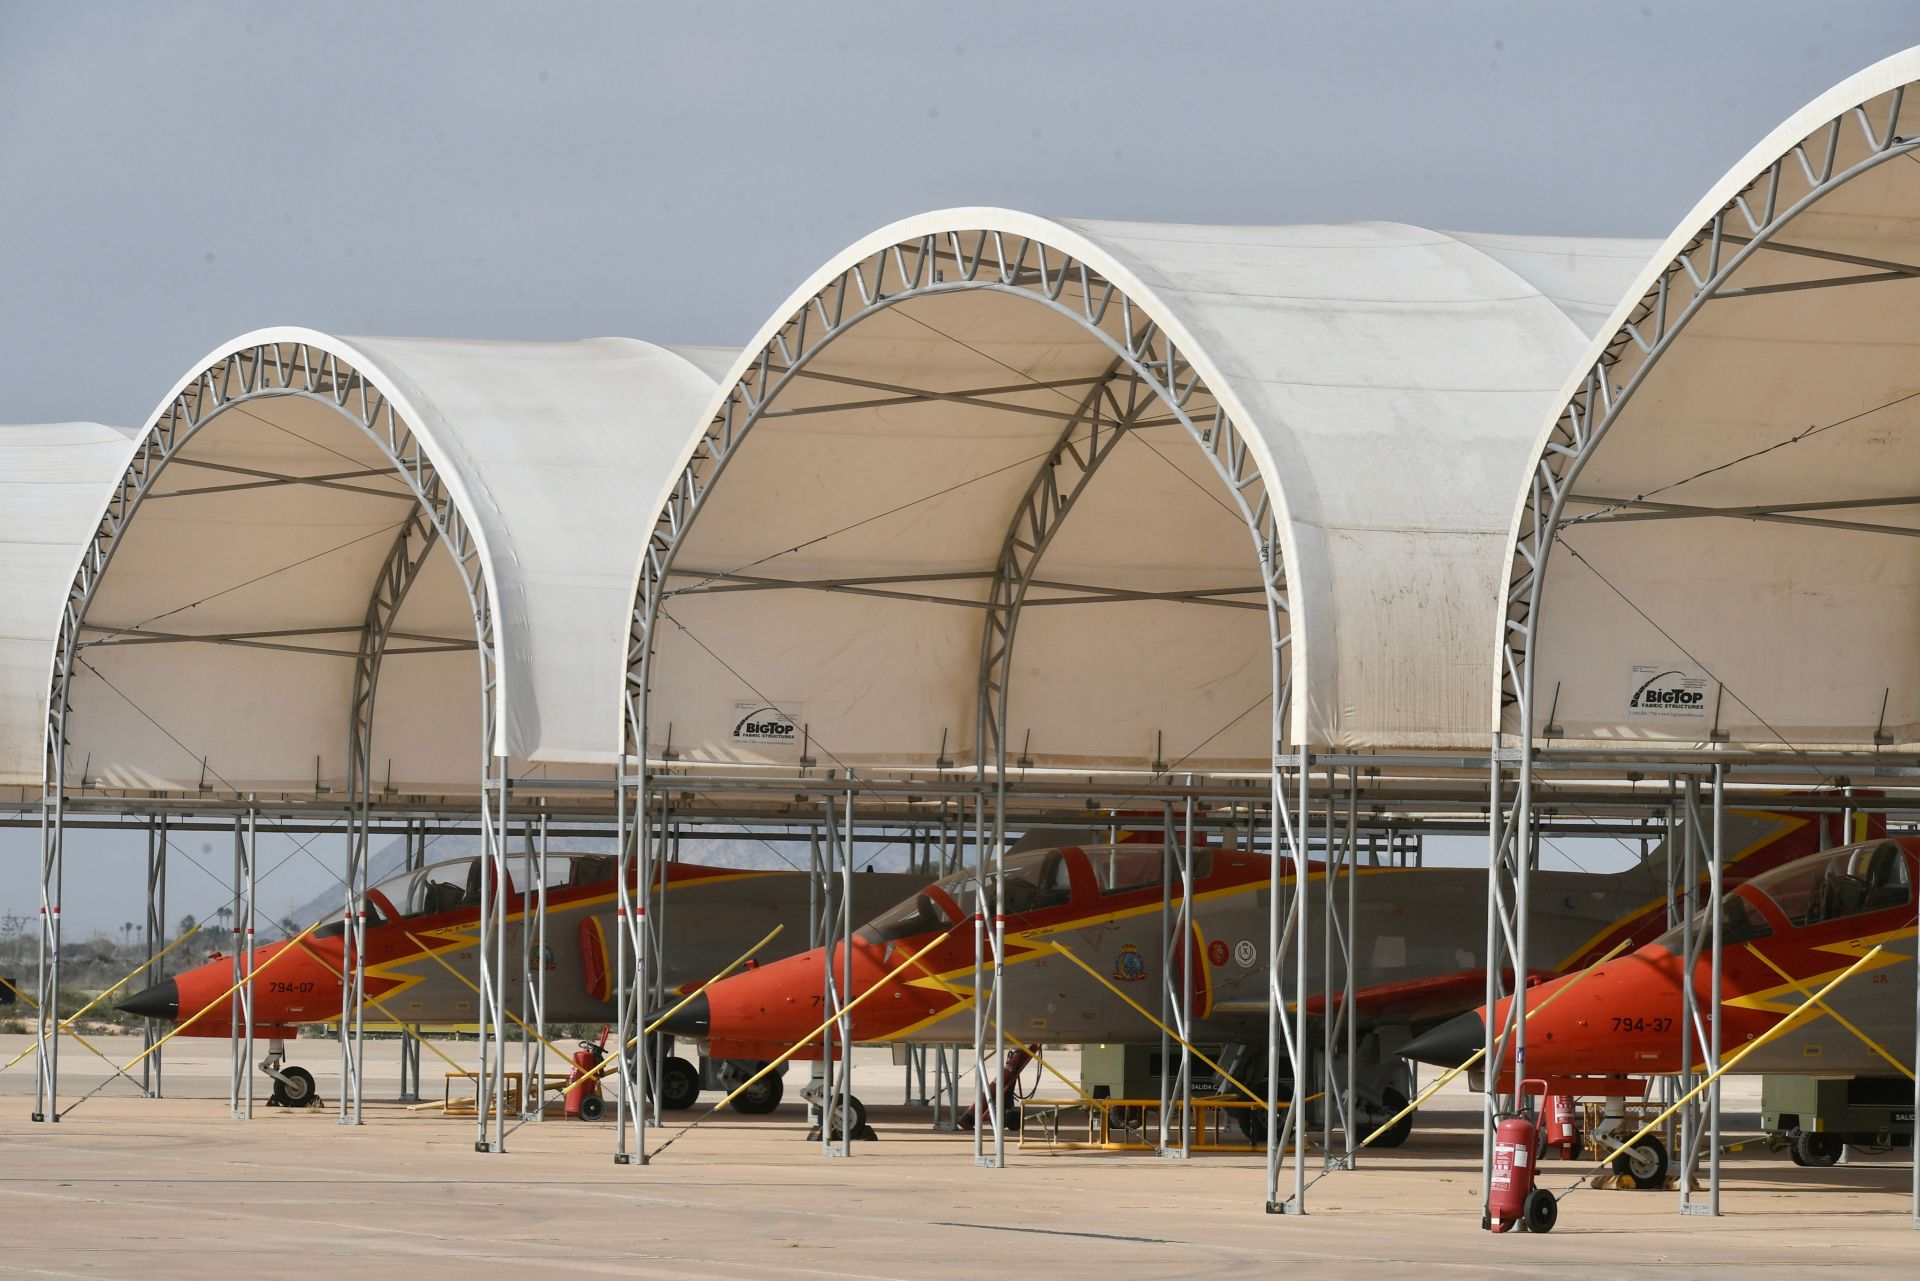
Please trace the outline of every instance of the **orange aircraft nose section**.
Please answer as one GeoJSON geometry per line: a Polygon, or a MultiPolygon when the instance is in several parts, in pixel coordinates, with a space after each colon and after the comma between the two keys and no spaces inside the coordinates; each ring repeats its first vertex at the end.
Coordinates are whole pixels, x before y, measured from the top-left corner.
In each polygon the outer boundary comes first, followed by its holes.
{"type": "MultiPolygon", "coordinates": [[[[1526,1068],[1528,1076],[1574,1077],[1590,1073],[1662,1073],[1678,1071],[1682,1006],[1681,959],[1660,945],[1651,945],[1597,968],[1583,978],[1569,976],[1538,984],[1528,990],[1526,1068]]],[[[1475,1010],[1440,1025],[1409,1041],[1400,1052],[1405,1057],[1440,1067],[1457,1067],[1485,1046],[1484,1012],[1475,1010]]],[[[1504,1025],[1513,998],[1505,998],[1495,1008],[1494,1027],[1504,1025]]],[[[1502,1079],[1511,1075],[1511,1062],[1503,1065],[1502,1079]]]]}
{"type": "MultiPolygon", "coordinates": [[[[115,1008],[130,1015],[187,1024],[185,1035],[226,1035],[238,1015],[234,998],[232,960],[219,957],[125,997],[115,1008]]],[[[339,1013],[339,983],[300,954],[268,967],[267,962],[286,945],[277,944],[257,948],[254,956],[253,1013],[256,1027],[304,1022],[333,1017],[339,1013]]]]}
{"type": "MultiPolygon", "coordinates": [[[[790,1047],[813,1039],[830,1012],[824,998],[823,951],[818,948],[720,980],[668,1017],[659,1029],[665,1034],[717,1045],[790,1047]]],[[[856,942],[852,955],[851,998],[870,993],[850,1015],[853,1042],[884,1040],[952,1003],[944,994],[932,994],[897,979],[888,980],[889,969],[870,946],[856,942]]],[[[836,979],[845,961],[837,948],[835,958],[836,979]]]]}

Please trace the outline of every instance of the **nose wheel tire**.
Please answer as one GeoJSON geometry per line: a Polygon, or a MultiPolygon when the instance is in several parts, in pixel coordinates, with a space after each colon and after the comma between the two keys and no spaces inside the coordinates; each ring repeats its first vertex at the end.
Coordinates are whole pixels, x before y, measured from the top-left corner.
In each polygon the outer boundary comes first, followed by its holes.
{"type": "Polygon", "coordinates": [[[784,1087],[781,1071],[770,1072],[734,1098],[730,1106],[734,1111],[746,1115],[764,1115],[772,1112],[781,1103],[784,1093],[784,1087]]]}
{"type": "Polygon", "coordinates": [[[279,1076],[275,1077],[270,1100],[271,1105],[286,1108],[304,1108],[318,1106],[320,1102],[314,1078],[306,1069],[297,1066],[281,1068],[279,1076]]]}
{"type": "Polygon", "coordinates": [[[823,1127],[829,1139],[840,1140],[848,1133],[858,1135],[867,1127],[867,1111],[862,1101],[856,1097],[849,1098],[846,1112],[850,1113],[851,1127],[847,1125],[848,1116],[844,1115],[840,1100],[837,1096],[829,1102],[824,1110],[823,1127]]]}
{"type": "Polygon", "coordinates": [[[1546,1233],[1551,1231],[1557,1222],[1557,1201],[1552,1193],[1543,1188],[1535,1188],[1526,1198],[1523,1211],[1526,1230],[1535,1233],[1546,1233]]]}
{"type": "Polygon", "coordinates": [[[683,1111],[696,1106],[701,1090],[700,1072],[693,1064],[682,1058],[675,1056],[666,1059],[662,1065],[658,1085],[661,1106],[664,1111],[683,1111]]]}
{"type": "Polygon", "coordinates": [[[1610,1165],[1616,1175],[1631,1176],[1636,1188],[1657,1188],[1663,1185],[1669,1168],[1669,1158],[1666,1148],[1656,1135],[1648,1135],[1635,1144],[1633,1148],[1616,1156],[1610,1165]]]}

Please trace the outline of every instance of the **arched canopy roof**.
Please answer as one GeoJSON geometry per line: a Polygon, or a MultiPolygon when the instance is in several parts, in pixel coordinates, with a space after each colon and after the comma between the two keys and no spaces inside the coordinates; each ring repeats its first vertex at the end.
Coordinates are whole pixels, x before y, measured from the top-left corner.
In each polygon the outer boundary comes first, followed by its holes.
{"type": "Polygon", "coordinates": [[[1458,235],[1389,223],[1278,227],[1155,225],[1054,220],[998,209],[957,209],[910,218],[857,242],[801,286],[748,347],[683,460],[699,479],[670,484],[656,550],[683,534],[665,583],[647,716],[648,749],[688,761],[793,763],[802,747],[742,740],[739,718],[767,703],[792,715],[822,764],[963,765],[983,753],[975,718],[994,575],[1034,532],[1016,525],[1038,484],[1055,504],[1102,440],[1085,418],[1094,387],[1107,387],[1101,418],[1130,424],[1047,541],[1017,628],[1006,725],[1009,758],[1068,768],[1143,766],[1156,759],[1201,768],[1268,767],[1271,646],[1255,536],[1236,497],[1271,514],[1284,572],[1292,700],[1282,736],[1317,747],[1485,747],[1483,637],[1492,624],[1513,490],[1537,423],[1600,320],[1653,248],[1650,242],[1458,235]],[[1133,377],[1179,388],[1186,421],[1129,380],[1126,355],[1138,348],[1133,377]]]}
{"type": "Polygon", "coordinates": [[[1920,357],[1920,173],[1920,48],[1896,55],[1845,81],[1782,124],[1716,183],[1649,262],[1556,399],[1514,521],[1495,725],[1511,735],[1523,731],[1517,701],[1532,672],[1532,733],[1575,743],[1730,743],[1754,748],[1869,749],[1920,740],[1920,357]]]}
{"type": "Polygon", "coordinates": [[[489,750],[529,765],[612,762],[619,752],[618,690],[632,570],[647,527],[630,494],[656,489],[731,353],[674,350],[627,339],[527,343],[336,337],[302,329],[268,329],[226,343],[189,372],[162,403],[135,452],[124,492],[142,494],[129,519],[117,505],[106,518],[126,524],[85,606],[67,737],[67,783],[116,787],[338,794],[345,786],[356,649],[384,570],[411,566],[380,672],[370,768],[372,786],[410,794],[474,791],[489,750]],[[485,604],[496,655],[494,743],[481,740],[481,670],[476,658],[476,598],[485,604]],[[452,536],[425,542],[415,515],[430,510],[452,536]]]}
{"type": "Polygon", "coordinates": [[[50,660],[61,611],[84,545],[93,534],[110,491],[123,474],[134,446],[134,430],[88,422],[0,426],[0,580],[6,587],[0,594],[0,786],[38,787],[43,780],[50,660]]]}

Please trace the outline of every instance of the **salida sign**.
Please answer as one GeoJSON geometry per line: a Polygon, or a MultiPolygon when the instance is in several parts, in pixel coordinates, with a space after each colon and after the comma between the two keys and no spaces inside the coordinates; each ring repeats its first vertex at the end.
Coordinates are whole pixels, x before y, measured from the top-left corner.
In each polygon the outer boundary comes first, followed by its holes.
{"type": "Polygon", "coordinates": [[[765,702],[736,702],[733,706],[731,738],[733,742],[770,746],[792,746],[799,742],[799,732],[795,717],[765,702]]]}
{"type": "Polygon", "coordinates": [[[1631,719],[1650,719],[1676,721],[1704,721],[1708,713],[1708,696],[1711,679],[1704,670],[1691,663],[1636,663],[1631,668],[1626,714],[1631,719]]]}

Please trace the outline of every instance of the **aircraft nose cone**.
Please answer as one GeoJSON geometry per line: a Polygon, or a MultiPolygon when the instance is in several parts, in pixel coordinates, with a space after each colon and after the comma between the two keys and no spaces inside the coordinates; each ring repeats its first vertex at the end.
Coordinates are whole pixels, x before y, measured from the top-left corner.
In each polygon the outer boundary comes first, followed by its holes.
{"type": "Polygon", "coordinates": [[[1485,1029],[1481,1014],[1476,1011],[1460,1015],[1412,1039],[1398,1051],[1401,1057],[1443,1068],[1456,1068],[1484,1047],[1485,1029]]]}
{"type": "Polygon", "coordinates": [[[114,1007],[122,1012],[138,1017],[172,1020],[179,1014],[179,991],[177,983],[169,978],[130,996],[114,1007]]]}
{"type": "MultiPolygon", "coordinates": [[[[692,1040],[705,1039],[711,1027],[711,1010],[708,998],[704,993],[690,999],[659,1024],[658,1031],[669,1036],[692,1040]]],[[[658,1014],[650,1014],[647,1019],[647,1026],[653,1026],[658,1018],[658,1014]]]]}

